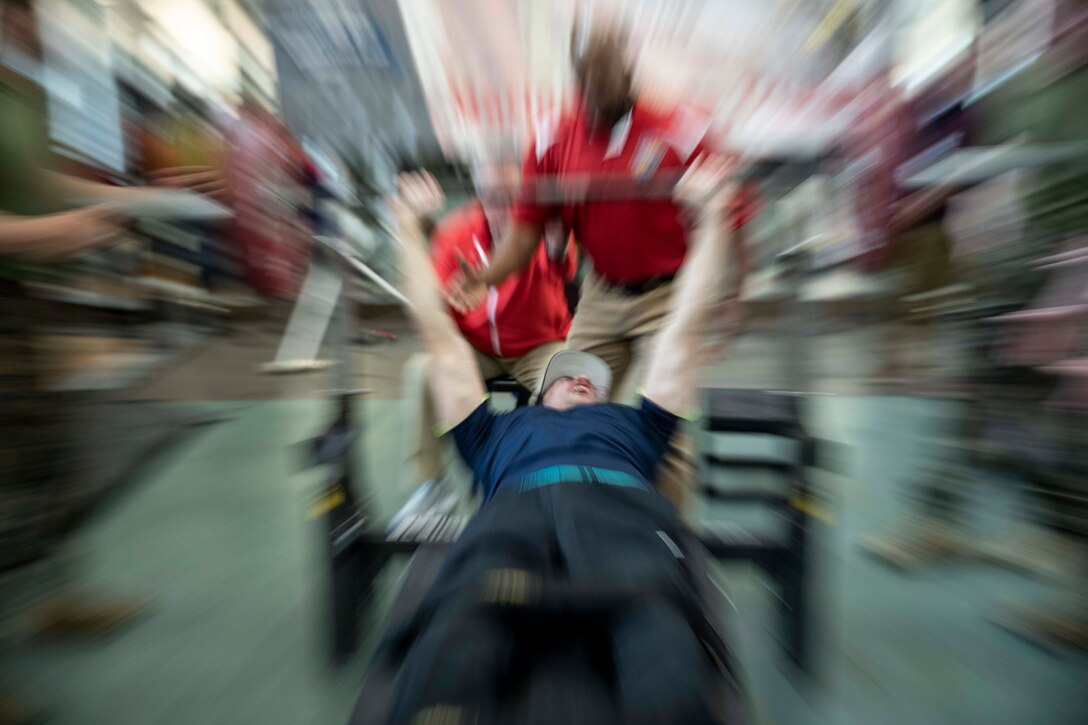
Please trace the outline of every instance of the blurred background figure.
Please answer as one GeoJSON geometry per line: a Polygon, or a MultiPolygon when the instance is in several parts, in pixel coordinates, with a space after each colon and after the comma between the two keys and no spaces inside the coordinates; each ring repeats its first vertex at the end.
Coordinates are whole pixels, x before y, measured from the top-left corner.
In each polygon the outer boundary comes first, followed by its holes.
{"type": "MultiPolygon", "coordinates": [[[[972,142],[963,101],[970,91],[974,68],[973,54],[969,51],[957,57],[950,72],[906,98],[889,87],[883,107],[872,112],[885,122],[875,131],[889,162],[878,166],[883,175],[874,187],[886,193],[881,198],[872,188],[859,195],[876,224],[873,231],[884,241],[877,249],[898,293],[880,354],[884,368],[876,375],[886,384],[903,386],[917,395],[940,384],[966,384],[966,380],[944,377],[949,361],[938,347],[938,332],[950,323],[944,312],[964,291],[957,278],[951,236],[945,224],[949,199],[967,185],[940,179],[916,189],[896,182],[896,171],[916,158],[937,153],[947,156],[972,142]]],[[[952,445],[951,450],[936,450],[924,467],[926,480],[908,485],[919,509],[906,516],[901,526],[864,540],[865,548],[907,570],[948,555],[955,548],[962,530],[962,507],[948,502],[963,496],[958,448],[952,445]]],[[[942,425],[955,427],[957,423],[945,420],[942,425]]]]}
{"type": "MultiPolygon", "coordinates": [[[[970,402],[942,424],[925,480],[917,482],[921,494],[916,511],[900,530],[866,539],[867,549],[909,570],[937,559],[978,557],[1067,582],[1083,582],[1083,546],[1083,489],[1071,472],[1083,435],[1083,421],[1070,412],[1069,366],[1060,362],[1083,354],[1085,321],[1079,310],[1088,288],[1080,258],[1088,215],[1088,179],[1083,162],[1088,139],[1084,126],[1066,123],[1085,93],[1085,54],[1074,49],[1084,34],[1082,22],[1075,22],[1029,65],[979,94],[944,84],[945,97],[927,117],[955,121],[944,137],[989,147],[1016,143],[1030,166],[1000,175],[965,172],[913,193],[896,206],[893,230],[932,217],[939,253],[931,263],[940,280],[907,297],[907,316],[937,325],[952,340],[954,360],[945,390],[970,402]],[[976,531],[979,502],[991,498],[995,485],[988,467],[1013,467],[1026,480],[1018,496],[1019,525],[995,535],[976,531]]],[[[1085,642],[1082,583],[1060,622],[1024,611],[1001,620],[1044,641],[1085,642]]],[[[995,64],[993,56],[1008,50],[983,36],[964,58],[964,68],[974,74],[995,64]]],[[[924,244],[904,238],[902,246],[920,251],[924,244]]],[[[1059,8],[1058,27],[1071,19],[1059,8]]],[[[926,386],[925,377],[915,377],[915,389],[926,386]]]]}
{"type": "MultiPolygon", "coordinates": [[[[1082,453],[1087,432],[1082,406],[1075,396],[1078,364],[1088,350],[1088,322],[1080,308],[1088,294],[1088,272],[1083,263],[1088,222],[1088,128],[1071,120],[1071,114],[1082,113],[1088,87],[1088,27],[1083,7],[1058,2],[1052,7],[1053,39],[1030,64],[978,102],[983,144],[1015,143],[1050,155],[1024,171],[1017,184],[1018,204],[1024,217],[1014,244],[990,244],[975,253],[973,281],[983,299],[992,301],[990,361],[998,368],[985,377],[980,397],[985,402],[983,446],[990,460],[1023,469],[1027,484],[1022,500],[1023,524],[1011,535],[984,545],[983,555],[998,562],[1054,578],[1065,586],[1055,602],[1038,607],[1018,605],[998,616],[1001,623],[1043,644],[1060,643],[1088,647],[1088,556],[1083,545],[1088,526],[1086,475],[1082,453]]],[[[1016,9],[1023,13],[1044,9],[1040,4],[1023,2],[1016,9]]],[[[983,51],[1000,52],[994,43],[983,51]]]]}
{"type": "MultiPolygon", "coordinates": [[[[57,383],[64,372],[59,367],[55,328],[75,321],[61,303],[42,291],[53,285],[66,285],[81,274],[76,259],[126,241],[133,208],[152,200],[154,192],[61,172],[49,140],[49,115],[43,83],[48,73],[35,8],[29,0],[4,0],[0,5],[0,114],[6,131],[0,146],[0,361],[0,425],[4,426],[0,454],[0,573],[5,579],[0,615],[6,621],[23,614],[34,631],[51,635],[80,636],[105,634],[127,621],[145,606],[143,599],[98,597],[75,591],[74,551],[64,549],[68,532],[103,495],[108,485],[95,475],[95,461],[89,459],[78,400],[57,383]],[[44,558],[45,566],[27,576],[27,568],[44,558]]],[[[219,160],[214,151],[201,165],[179,170],[177,160],[157,170],[160,178],[177,187],[191,186],[214,197],[223,195],[223,180],[207,163],[219,160]]],[[[11,723],[24,715],[15,701],[5,652],[0,693],[0,720],[11,723]]]]}
{"type": "MultiPolygon", "coordinates": [[[[42,349],[43,324],[57,315],[48,304],[32,297],[22,284],[29,280],[54,279],[63,273],[63,260],[114,243],[124,234],[122,214],[108,205],[73,207],[60,177],[51,176],[44,92],[40,85],[42,74],[42,48],[30,2],[7,0],[0,5],[0,112],[5,128],[0,176],[0,357],[3,367],[0,413],[3,429],[0,460],[0,569],[4,574],[34,561],[56,546],[62,527],[79,501],[80,460],[73,453],[71,410],[62,396],[49,393],[46,382],[51,372],[42,349]]],[[[77,603],[62,591],[54,588],[39,625],[107,630],[134,614],[134,602],[77,603]]],[[[15,699],[16,688],[9,670],[5,649],[0,695],[0,721],[17,723],[24,714],[15,699]]],[[[19,589],[6,577],[2,615],[7,619],[19,608],[19,589]]]]}
{"type": "Polygon", "coordinates": [[[246,278],[255,290],[265,296],[287,300],[295,300],[308,266],[311,226],[306,214],[314,203],[309,187],[313,171],[302,150],[282,123],[251,95],[245,95],[238,109],[238,117],[228,132],[231,186],[235,194],[233,198],[234,222],[230,233],[233,246],[241,260],[246,278]]]}

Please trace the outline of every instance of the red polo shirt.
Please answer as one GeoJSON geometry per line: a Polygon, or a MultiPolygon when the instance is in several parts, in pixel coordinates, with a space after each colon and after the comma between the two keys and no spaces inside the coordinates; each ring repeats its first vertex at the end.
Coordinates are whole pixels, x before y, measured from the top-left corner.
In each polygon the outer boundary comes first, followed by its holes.
{"type": "MultiPolygon", "coordinates": [[[[568,240],[566,259],[560,262],[549,260],[546,244],[540,244],[528,266],[489,290],[486,302],[465,314],[450,312],[465,338],[480,351],[500,357],[518,357],[543,344],[565,339],[572,321],[564,290],[565,283],[573,278],[576,270],[577,254],[573,240],[568,240]]],[[[432,236],[432,255],[435,271],[442,285],[446,287],[451,276],[459,269],[458,256],[463,256],[472,266],[483,267],[489,266],[493,253],[491,233],[481,206],[478,202],[471,202],[448,214],[436,228],[432,236]]]]}
{"type": "MultiPolygon", "coordinates": [[[[666,114],[658,114],[636,104],[630,113],[610,130],[591,133],[582,109],[543,118],[536,126],[536,137],[523,163],[523,185],[530,188],[537,177],[569,177],[586,174],[632,184],[659,174],[680,174],[705,148],[705,137],[710,118],[684,106],[666,114]]],[[[612,283],[636,282],[677,272],[686,254],[688,229],[672,199],[642,199],[595,201],[555,204],[537,204],[526,196],[514,207],[515,220],[540,226],[558,216],[591,256],[595,273],[612,283]]],[[[746,186],[734,203],[732,216],[734,229],[745,223],[760,210],[751,189],[746,186]]]]}

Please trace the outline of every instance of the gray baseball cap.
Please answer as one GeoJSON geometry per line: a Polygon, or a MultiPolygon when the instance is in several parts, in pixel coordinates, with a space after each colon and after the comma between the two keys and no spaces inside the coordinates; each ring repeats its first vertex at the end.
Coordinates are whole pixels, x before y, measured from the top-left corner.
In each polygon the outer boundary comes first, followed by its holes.
{"type": "Polygon", "coordinates": [[[612,382],[612,373],[610,368],[601,358],[589,353],[573,350],[565,350],[557,353],[550,360],[541,380],[537,402],[541,404],[544,392],[559,378],[568,377],[586,376],[594,387],[600,391],[602,398],[607,398],[612,382]]]}

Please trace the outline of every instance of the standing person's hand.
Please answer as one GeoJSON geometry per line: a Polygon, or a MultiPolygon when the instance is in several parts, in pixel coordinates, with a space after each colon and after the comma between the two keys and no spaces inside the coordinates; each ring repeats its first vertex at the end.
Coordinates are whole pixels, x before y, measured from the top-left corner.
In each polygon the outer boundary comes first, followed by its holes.
{"type": "Polygon", "coordinates": [[[187,189],[207,196],[217,202],[228,205],[230,198],[229,187],[226,174],[221,169],[210,166],[187,166],[167,168],[151,172],[149,176],[153,185],[179,189],[187,189]]]}
{"type": "Polygon", "coordinates": [[[36,217],[21,218],[13,223],[21,225],[22,232],[29,245],[23,252],[25,256],[36,259],[51,260],[88,252],[105,246],[124,235],[122,214],[109,205],[95,205],[64,212],[36,217]]]}
{"type": "Polygon", "coordinates": [[[487,294],[487,285],[482,279],[482,271],[471,266],[463,256],[458,259],[460,269],[451,276],[447,293],[447,303],[456,311],[462,314],[466,313],[478,307],[484,302],[487,294]]]}

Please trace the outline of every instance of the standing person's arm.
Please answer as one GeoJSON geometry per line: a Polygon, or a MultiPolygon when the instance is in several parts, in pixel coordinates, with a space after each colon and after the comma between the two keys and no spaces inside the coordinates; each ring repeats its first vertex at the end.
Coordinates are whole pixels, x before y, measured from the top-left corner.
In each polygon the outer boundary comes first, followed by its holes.
{"type": "Polygon", "coordinates": [[[479,372],[472,349],[449,316],[431,260],[425,248],[421,218],[438,210],[443,203],[443,195],[435,180],[429,174],[403,174],[397,177],[398,195],[390,201],[399,227],[398,237],[404,293],[411,303],[410,311],[427,350],[433,357],[430,383],[439,419],[446,426],[456,426],[471,414],[486,397],[485,387],[479,372]]]}
{"type": "Polygon", "coordinates": [[[43,261],[70,256],[100,248],[123,236],[122,217],[111,206],[97,205],[74,210],[39,216],[22,216],[0,213],[0,255],[20,256],[33,261],[43,261]]]}
{"type": "Polygon", "coordinates": [[[483,302],[488,288],[499,284],[509,276],[525,268],[529,263],[541,240],[542,227],[522,222],[514,222],[495,252],[491,265],[485,268],[476,267],[462,260],[460,272],[452,278],[448,295],[448,302],[456,310],[463,313],[474,309],[483,302]]]}
{"type": "Polygon", "coordinates": [[[527,267],[540,243],[543,235],[543,228],[539,225],[515,221],[506,234],[493,257],[491,265],[486,270],[481,270],[478,279],[484,290],[488,287],[497,285],[511,275],[527,267]]]}
{"type": "MultiPolygon", "coordinates": [[[[543,238],[546,223],[557,215],[559,210],[557,205],[538,202],[533,193],[538,176],[552,176],[557,170],[549,134],[554,132],[538,129],[537,138],[526,154],[522,164],[521,195],[514,206],[510,226],[497,246],[489,267],[481,269],[473,265],[463,264],[460,272],[451,279],[447,294],[449,305],[462,314],[477,307],[484,301],[489,287],[498,285],[509,276],[527,267],[543,238]]],[[[483,189],[484,194],[494,190],[483,189]]]]}
{"type": "Polygon", "coordinates": [[[46,172],[50,182],[64,194],[77,200],[92,199],[99,203],[110,203],[119,205],[140,203],[145,198],[158,199],[159,187],[185,189],[207,196],[220,203],[226,203],[229,199],[225,172],[206,166],[194,166],[159,170],[150,175],[157,186],[116,186],[52,171],[46,172]]]}
{"type": "Polygon", "coordinates": [[[676,194],[679,201],[691,209],[694,221],[687,257],[678,275],[665,324],[654,339],[643,388],[645,397],[665,410],[681,416],[693,403],[698,368],[701,358],[701,339],[708,310],[714,306],[726,278],[729,242],[722,235],[732,233],[722,222],[725,205],[735,191],[735,184],[727,181],[728,164],[717,160],[698,160],[677,186],[676,194]]]}

